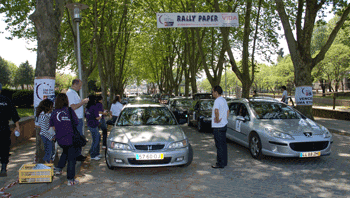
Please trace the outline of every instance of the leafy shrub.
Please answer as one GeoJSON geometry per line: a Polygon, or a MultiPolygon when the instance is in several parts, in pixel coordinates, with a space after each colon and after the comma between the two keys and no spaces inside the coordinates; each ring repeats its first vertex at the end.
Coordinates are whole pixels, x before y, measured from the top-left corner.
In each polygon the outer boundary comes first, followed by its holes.
{"type": "Polygon", "coordinates": [[[25,107],[28,108],[32,106],[34,102],[34,91],[32,90],[20,90],[16,92],[12,95],[12,100],[15,106],[21,107],[25,107]]]}

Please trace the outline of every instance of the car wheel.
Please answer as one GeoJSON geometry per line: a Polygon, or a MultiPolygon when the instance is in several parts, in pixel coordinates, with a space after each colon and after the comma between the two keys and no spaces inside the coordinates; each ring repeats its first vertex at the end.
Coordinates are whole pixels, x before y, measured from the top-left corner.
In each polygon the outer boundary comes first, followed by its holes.
{"type": "Polygon", "coordinates": [[[111,166],[108,161],[107,153],[107,149],[106,148],[105,155],[106,164],[108,168],[108,169],[113,170],[116,168],[112,166],[111,166]]]}
{"type": "Polygon", "coordinates": [[[261,159],[262,155],[262,150],[261,141],[259,137],[256,133],[254,133],[250,136],[249,145],[249,149],[251,154],[253,158],[257,159],[261,159]]]}
{"type": "Polygon", "coordinates": [[[203,130],[202,124],[201,120],[198,120],[197,125],[197,130],[200,132],[204,131],[203,130]]]}
{"type": "Polygon", "coordinates": [[[192,163],[193,159],[193,150],[191,144],[189,144],[189,148],[188,161],[186,164],[180,166],[182,167],[186,167],[190,165],[192,163]]]}
{"type": "Polygon", "coordinates": [[[188,126],[192,126],[192,123],[190,122],[190,118],[188,114],[187,122],[188,126]]]}

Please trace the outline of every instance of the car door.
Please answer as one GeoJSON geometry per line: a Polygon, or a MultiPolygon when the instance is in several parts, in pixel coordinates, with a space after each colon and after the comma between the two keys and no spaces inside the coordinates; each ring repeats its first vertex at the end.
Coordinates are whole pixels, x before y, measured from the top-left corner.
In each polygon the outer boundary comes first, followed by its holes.
{"type": "Polygon", "coordinates": [[[250,120],[250,116],[247,108],[245,104],[243,103],[238,102],[236,103],[231,103],[229,121],[230,124],[228,126],[230,129],[230,133],[228,134],[229,138],[240,143],[244,145],[247,145],[247,137],[250,131],[249,128],[250,120]]]}

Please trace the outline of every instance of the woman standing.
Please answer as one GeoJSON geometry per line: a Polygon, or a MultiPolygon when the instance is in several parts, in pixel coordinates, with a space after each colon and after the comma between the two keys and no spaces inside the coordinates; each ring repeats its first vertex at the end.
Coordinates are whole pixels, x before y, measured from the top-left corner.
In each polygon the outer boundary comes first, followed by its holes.
{"type": "Polygon", "coordinates": [[[86,107],[86,115],[87,125],[91,133],[92,137],[92,144],[89,152],[92,160],[99,160],[101,159],[100,150],[100,141],[101,137],[100,135],[98,125],[99,127],[99,120],[102,119],[102,116],[99,116],[99,110],[96,104],[96,96],[92,95],[89,96],[89,101],[86,107]]]}
{"type": "Polygon", "coordinates": [[[73,129],[73,125],[78,126],[78,118],[74,111],[68,108],[68,99],[67,95],[63,93],[59,93],[56,98],[55,103],[55,109],[52,113],[50,119],[50,127],[54,127],[56,134],[56,139],[58,143],[63,150],[57,167],[55,167],[55,174],[62,174],[62,170],[65,166],[68,160],[67,170],[67,174],[68,186],[79,184],[79,181],[75,179],[75,172],[76,158],[77,154],[76,149],[73,144],[73,138],[74,134],[73,129]]]}
{"type": "Polygon", "coordinates": [[[36,113],[36,117],[40,118],[39,119],[40,133],[39,133],[44,144],[45,154],[43,158],[44,162],[47,163],[52,163],[53,161],[52,157],[53,151],[53,142],[55,134],[56,133],[51,133],[49,130],[50,127],[49,122],[53,108],[53,102],[50,100],[46,99],[42,101],[41,101],[37,108],[36,113]]]}
{"type": "Polygon", "coordinates": [[[100,95],[96,97],[97,99],[97,101],[96,105],[100,115],[102,115],[102,118],[100,120],[100,127],[102,131],[103,139],[102,138],[103,142],[102,140],[103,145],[102,148],[106,148],[107,132],[107,127],[106,122],[104,116],[108,115],[108,112],[105,111],[103,107],[102,100],[103,99],[101,95],[100,95]]]}
{"type": "Polygon", "coordinates": [[[120,114],[121,110],[123,109],[123,105],[121,103],[121,99],[120,95],[116,95],[116,96],[110,109],[110,110],[112,117],[112,121],[113,123],[108,122],[110,123],[109,124],[115,125],[113,124],[115,123],[117,119],[120,114]]]}

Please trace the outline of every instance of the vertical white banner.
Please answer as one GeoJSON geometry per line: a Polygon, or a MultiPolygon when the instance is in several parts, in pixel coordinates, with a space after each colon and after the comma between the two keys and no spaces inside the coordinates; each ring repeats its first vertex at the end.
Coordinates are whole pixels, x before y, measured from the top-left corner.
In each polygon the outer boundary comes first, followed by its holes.
{"type": "MultiPolygon", "coordinates": [[[[53,101],[54,103],[55,97],[55,79],[43,78],[41,79],[35,79],[34,82],[34,115],[35,117],[37,107],[40,103],[41,101],[45,99],[49,99],[53,101]]],[[[35,118],[35,121],[37,125],[37,118],[35,118]]]]}
{"type": "Polygon", "coordinates": [[[312,87],[310,86],[301,86],[296,88],[295,97],[296,105],[312,105],[313,103],[313,96],[312,87]]]}

